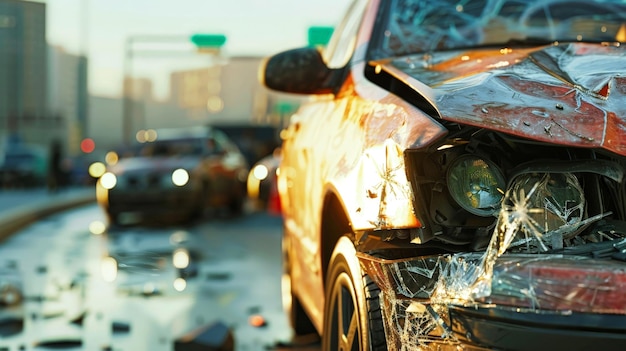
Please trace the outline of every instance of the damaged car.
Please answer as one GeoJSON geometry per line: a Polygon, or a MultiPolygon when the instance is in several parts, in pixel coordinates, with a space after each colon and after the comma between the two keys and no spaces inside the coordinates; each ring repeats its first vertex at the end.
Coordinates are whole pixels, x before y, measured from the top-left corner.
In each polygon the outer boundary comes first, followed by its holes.
{"type": "Polygon", "coordinates": [[[272,91],[310,96],[285,125],[278,185],[284,220],[284,300],[295,334],[320,333],[324,350],[621,350],[626,344],[626,67],[626,3],[622,0],[569,1],[563,0],[355,0],[325,47],[307,47],[286,51],[267,58],[261,68],[261,82],[272,91]]]}

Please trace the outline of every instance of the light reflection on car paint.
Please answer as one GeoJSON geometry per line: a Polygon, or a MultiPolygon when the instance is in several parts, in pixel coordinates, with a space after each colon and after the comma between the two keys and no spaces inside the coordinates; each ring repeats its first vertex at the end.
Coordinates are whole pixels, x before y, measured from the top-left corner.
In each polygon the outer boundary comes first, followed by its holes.
{"type": "MultiPolygon", "coordinates": [[[[304,161],[324,165],[323,169],[308,169],[305,189],[312,190],[316,193],[321,192],[314,187],[324,186],[330,187],[344,194],[346,211],[349,215],[354,230],[416,227],[418,223],[410,206],[413,194],[406,177],[402,152],[413,144],[422,143],[426,144],[443,133],[441,126],[429,119],[419,118],[423,113],[402,101],[392,96],[385,98],[379,103],[368,102],[357,96],[348,96],[329,106],[325,103],[314,104],[299,112],[303,114],[324,114],[327,109],[334,114],[332,118],[307,122],[307,129],[298,126],[297,115],[293,117],[295,122],[288,131],[288,136],[285,140],[286,147],[290,147],[291,140],[296,139],[303,153],[294,160],[287,159],[281,166],[283,171],[279,178],[284,178],[283,183],[296,187],[293,176],[304,161]],[[352,137],[350,139],[329,139],[327,135],[316,133],[330,128],[352,137]],[[328,145],[325,151],[319,154],[308,153],[312,145],[319,143],[328,145]],[[354,148],[355,140],[362,142],[365,149],[361,150],[354,148]],[[334,111],[335,107],[345,111],[342,115],[334,111]],[[330,179],[331,183],[324,185],[324,179],[330,179]],[[309,109],[322,109],[315,113],[309,109]],[[317,157],[317,161],[309,160],[317,157]],[[370,190],[365,193],[362,189],[370,190]]],[[[298,200],[298,206],[321,208],[320,204],[315,203],[316,199],[308,199],[304,201],[298,200]]],[[[286,210],[294,199],[281,198],[286,210]]],[[[315,226],[315,218],[302,219],[301,223],[309,223],[315,226]]],[[[295,213],[314,213],[315,211],[300,210],[295,213]]]]}

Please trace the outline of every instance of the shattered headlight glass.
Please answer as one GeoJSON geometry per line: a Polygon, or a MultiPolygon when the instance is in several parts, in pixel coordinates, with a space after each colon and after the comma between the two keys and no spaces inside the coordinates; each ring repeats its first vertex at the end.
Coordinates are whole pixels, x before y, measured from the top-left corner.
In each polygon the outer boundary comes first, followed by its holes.
{"type": "Polygon", "coordinates": [[[504,194],[504,190],[506,185],[504,177],[498,167],[490,161],[471,155],[465,155],[453,161],[447,173],[447,182],[449,191],[454,200],[464,209],[473,214],[481,216],[490,216],[495,214],[500,208],[504,194]]]}
{"type": "Polygon", "coordinates": [[[584,216],[585,199],[583,191],[576,177],[570,174],[563,174],[552,173],[548,174],[526,174],[515,179],[507,194],[501,215],[501,225],[510,236],[519,231],[530,240],[534,237],[544,252],[550,246],[554,248],[560,248],[559,241],[577,234],[578,229],[585,225],[584,216]]]}

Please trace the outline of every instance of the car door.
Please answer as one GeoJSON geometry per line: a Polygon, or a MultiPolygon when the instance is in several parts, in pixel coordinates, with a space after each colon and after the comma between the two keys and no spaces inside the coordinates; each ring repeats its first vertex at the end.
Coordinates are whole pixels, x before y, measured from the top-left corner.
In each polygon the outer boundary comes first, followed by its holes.
{"type": "MultiPolygon", "coordinates": [[[[336,172],[335,168],[346,149],[334,149],[346,141],[341,139],[339,131],[343,124],[342,119],[351,113],[353,97],[328,94],[315,97],[302,104],[301,108],[291,118],[289,125],[282,134],[284,151],[281,166],[281,176],[287,189],[282,199],[285,222],[286,234],[295,236],[293,240],[289,240],[293,254],[291,272],[298,285],[293,287],[310,314],[321,315],[323,304],[323,281],[320,235],[320,220],[329,172],[336,172]]],[[[357,32],[367,4],[368,0],[358,0],[353,3],[347,15],[336,29],[327,48],[322,52],[328,68],[348,70],[348,65],[356,46],[357,32]]],[[[357,148],[359,141],[354,141],[357,148]]]]}

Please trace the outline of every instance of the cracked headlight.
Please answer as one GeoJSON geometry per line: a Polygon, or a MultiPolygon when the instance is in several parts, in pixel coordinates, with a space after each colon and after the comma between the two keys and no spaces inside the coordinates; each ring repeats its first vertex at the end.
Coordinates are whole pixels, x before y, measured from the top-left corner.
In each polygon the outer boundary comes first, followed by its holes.
{"type": "Polygon", "coordinates": [[[464,209],[473,214],[486,217],[493,215],[500,209],[506,184],[504,177],[498,167],[491,162],[473,155],[465,155],[454,160],[448,170],[447,177],[447,183],[449,191],[454,200],[464,209]]]}
{"type": "Polygon", "coordinates": [[[576,235],[575,231],[583,225],[585,202],[584,193],[577,178],[573,175],[568,173],[546,173],[544,174],[526,174],[514,179],[510,188],[512,193],[505,200],[505,209],[512,211],[513,218],[519,218],[521,224],[527,232],[543,234],[557,231],[563,228],[567,229],[565,237],[576,235]]]}

